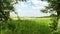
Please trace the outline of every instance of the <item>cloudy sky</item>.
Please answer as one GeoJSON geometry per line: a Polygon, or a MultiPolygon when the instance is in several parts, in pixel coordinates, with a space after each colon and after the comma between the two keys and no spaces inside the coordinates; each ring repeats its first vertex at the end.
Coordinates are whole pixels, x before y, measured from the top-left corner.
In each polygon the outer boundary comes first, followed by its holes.
{"type": "MultiPolygon", "coordinates": [[[[14,5],[15,10],[18,14],[19,16],[24,17],[38,17],[45,16],[49,16],[51,14],[47,13],[42,13],[40,10],[44,8],[44,6],[47,6],[49,4],[45,1],[33,0],[32,1],[22,2],[18,2],[18,4],[14,4],[13,7],[14,5]]],[[[16,14],[15,14],[12,12],[11,11],[10,16],[16,16],[16,14]]]]}

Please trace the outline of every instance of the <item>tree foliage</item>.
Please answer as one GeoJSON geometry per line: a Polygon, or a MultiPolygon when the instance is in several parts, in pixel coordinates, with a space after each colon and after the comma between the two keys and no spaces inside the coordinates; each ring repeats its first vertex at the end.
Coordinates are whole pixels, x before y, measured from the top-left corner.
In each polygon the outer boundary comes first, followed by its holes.
{"type": "Polygon", "coordinates": [[[11,5],[12,0],[0,0],[0,17],[1,21],[3,18],[5,21],[8,20],[9,16],[9,13],[12,9],[13,11],[13,5],[11,5]]]}
{"type": "Polygon", "coordinates": [[[45,9],[41,11],[46,12],[54,12],[54,10],[57,14],[58,16],[60,13],[60,6],[59,8],[60,4],[60,0],[47,0],[48,4],[48,6],[45,6],[45,9]]]}
{"type": "Polygon", "coordinates": [[[25,0],[0,0],[0,20],[2,20],[2,19],[6,21],[7,20],[9,19],[10,11],[14,10],[13,5],[16,3],[18,3],[18,1],[27,1],[25,0]],[[13,2],[14,2],[14,3],[13,4],[13,2]]]}
{"type": "Polygon", "coordinates": [[[60,0],[47,0],[48,4],[49,2],[48,6],[44,7],[46,8],[40,11],[47,13],[48,12],[53,13],[54,12],[58,14],[55,16],[54,15],[52,19],[53,21],[53,22],[51,26],[50,26],[53,30],[53,34],[59,34],[57,33],[57,29],[58,25],[57,27],[58,23],[58,22],[60,14],[60,6],[59,8],[60,4],[60,0]]]}

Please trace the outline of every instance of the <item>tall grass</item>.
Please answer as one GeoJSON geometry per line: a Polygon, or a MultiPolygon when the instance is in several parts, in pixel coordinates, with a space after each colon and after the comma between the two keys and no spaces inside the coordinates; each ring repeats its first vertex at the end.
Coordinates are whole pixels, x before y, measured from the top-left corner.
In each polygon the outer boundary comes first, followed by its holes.
{"type": "Polygon", "coordinates": [[[17,20],[13,20],[9,22],[8,20],[9,23],[8,23],[7,27],[5,23],[5,29],[2,29],[0,32],[2,34],[52,34],[51,31],[51,29],[49,27],[49,23],[51,23],[50,19],[28,19],[30,20],[26,19],[28,20],[19,20],[21,21],[17,20]]]}

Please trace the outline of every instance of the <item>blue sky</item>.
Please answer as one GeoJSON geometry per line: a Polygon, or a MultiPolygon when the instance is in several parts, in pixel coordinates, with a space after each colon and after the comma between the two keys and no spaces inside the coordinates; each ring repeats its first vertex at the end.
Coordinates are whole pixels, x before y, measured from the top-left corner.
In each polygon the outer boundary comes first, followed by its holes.
{"type": "MultiPolygon", "coordinates": [[[[42,13],[40,10],[45,8],[43,7],[48,5],[49,4],[45,1],[33,0],[32,1],[22,2],[18,2],[18,4],[14,4],[13,7],[14,5],[15,10],[18,14],[19,16],[24,17],[38,17],[45,16],[49,16],[51,14],[47,13],[42,13]]],[[[16,16],[16,13],[15,15],[12,11],[10,14],[10,16],[16,16]]]]}

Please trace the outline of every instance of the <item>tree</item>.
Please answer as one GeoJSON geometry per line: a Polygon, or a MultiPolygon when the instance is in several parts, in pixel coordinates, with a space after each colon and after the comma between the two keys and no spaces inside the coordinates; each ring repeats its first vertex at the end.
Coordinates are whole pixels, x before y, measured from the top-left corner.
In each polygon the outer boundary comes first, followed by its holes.
{"type": "Polygon", "coordinates": [[[26,0],[0,0],[0,20],[2,20],[6,21],[10,18],[9,17],[10,14],[9,14],[11,10],[14,10],[13,5],[16,3],[18,3],[18,1],[25,1],[26,3],[26,0]],[[11,4],[12,2],[16,1],[15,3],[11,4]]]}
{"type": "Polygon", "coordinates": [[[12,0],[0,0],[0,17],[1,21],[3,18],[6,22],[7,19],[8,21],[9,15],[10,10],[13,10],[13,5],[11,5],[12,0]]]}
{"type": "MultiPolygon", "coordinates": [[[[11,30],[7,30],[9,31],[12,30],[10,31],[14,31],[14,30],[16,26],[11,23],[9,23],[11,22],[7,20],[9,20],[10,12],[10,11],[14,11],[14,9],[13,5],[17,3],[18,3],[19,0],[4,0],[0,0],[0,21],[1,19],[0,24],[0,32],[2,30],[9,29],[11,30]],[[15,1],[16,1],[16,2],[15,3],[15,1]],[[8,21],[8,22],[7,23],[7,21],[8,21]]],[[[20,0],[21,1],[23,0],[20,0]]],[[[9,34],[10,34],[10,33],[9,32],[9,34]]]]}
{"type": "Polygon", "coordinates": [[[51,14],[50,17],[57,17],[57,15],[55,14],[51,14]]]}
{"type": "Polygon", "coordinates": [[[59,8],[60,4],[60,0],[48,0],[46,1],[50,4],[44,8],[46,9],[40,10],[43,12],[47,13],[48,12],[52,13],[53,12],[57,13],[57,17],[54,17],[53,15],[53,22],[51,27],[53,30],[54,31],[53,34],[57,34],[57,32],[58,22],[60,14],[60,6],[59,8]]]}

